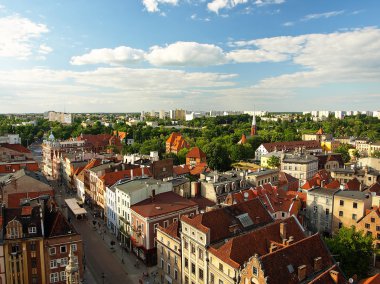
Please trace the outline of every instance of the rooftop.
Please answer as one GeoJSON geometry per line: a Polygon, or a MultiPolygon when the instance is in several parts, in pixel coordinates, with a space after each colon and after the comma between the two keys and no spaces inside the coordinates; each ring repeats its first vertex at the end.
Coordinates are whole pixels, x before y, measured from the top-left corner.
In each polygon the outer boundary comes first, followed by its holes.
{"type": "Polygon", "coordinates": [[[368,193],[358,191],[344,190],[346,191],[341,191],[336,194],[336,196],[352,199],[361,200],[365,200],[369,198],[370,196],[370,194],[368,193]]]}
{"type": "Polygon", "coordinates": [[[135,212],[141,216],[147,218],[149,218],[174,212],[186,209],[191,207],[198,208],[196,203],[188,199],[182,197],[178,195],[173,192],[167,192],[156,195],[153,199],[150,198],[131,206],[131,210],[135,212]]]}

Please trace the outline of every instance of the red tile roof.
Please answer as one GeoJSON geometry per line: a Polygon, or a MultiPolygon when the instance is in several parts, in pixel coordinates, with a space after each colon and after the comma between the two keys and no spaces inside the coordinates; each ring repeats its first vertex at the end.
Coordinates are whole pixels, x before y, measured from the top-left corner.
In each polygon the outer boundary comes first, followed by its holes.
{"type": "Polygon", "coordinates": [[[197,158],[201,159],[202,158],[206,158],[206,154],[199,148],[198,147],[194,147],[187,153],[186,158],[197,158]]]}
{"type": "Polygon", "coordinates": [[[325,185],[325,188],[334,189],[339,189],[340,187],[340,182],[337,180],[335,180],[325,185]]]}
{"type": "Polygon", "coordinates": [[[370,186],[370,189],[369,187],[368,191],[376,193],[376,195],[380,195],[380,183],[378,182],[377,182],[370,186]]]}
{"type": "Polygon", "coordinates": [[[314,267],[314,259],[318,257],[322,257],[322,270],[330,269],[335,263],[331,255],[319,234],[316,234],[311,236],[277,250],[271,253],[265,255],[260,258],[261,266],[262,270],[265,271],[265,275],[267,278],[267,284],[276,283],[287,283],[291,284],[300,283],[297,272],[299,266],[306,265],[306,273],[307,277],[315,275],[313,267],[314,267]],[[289,272],[289,265],[293,267],[293,272],[289,272]]]}
{"type": "Polygon", "coordinates": [[[30,216],[32,212],[33,207],[31,206],[23,206],[22,208],[21,215],[24,216],[30,216]]]}
{"type": "Polygon", "coordinates": [[[260,200],[257,198],[252,200],[217,209],[200,214],[199,214],[192,218],[186,216],[182,216],[181,221],[186,223],[205,233],[210,232],[210,242],[213,243],[213,242],[233,236],[233,232],[228,228],[233,224],[237,224],[241,230],[246,230],[250,228],[244,228],[238,220],[237,222],[237,216],[247,213],[250,218],[253,222],[254,226],[258,227],[272,222],[273,219],[260,200]]]}
{"type": "Polygon", "coordinates": [[[282,238],[280,234],[280,223],[286,223],[286,230],[287,238],[291,236],[294,238],[294,243],[306,237],[305,232],[299,224],[297,220],[293,216],[283,220],[274,222],[248,233],[233,238],[229,240],[221,246],[212,246],[209,248],[209,252],[233,267],[238,268],[244,264],[252,256],[256,254],[262,256],[269,253],[270,243],[273,242],[282,243],[282,238]]]}
{"type": "Polygon", "coordinates": [[[8,149],[22,153],[31,153],[31,151],[23,146],[19,144],[11,144],[7,143],[4,143],[0,144],[1,147],[8,148],[8,149]]]}
{"type": "Polygon", "coordinates": [[[274,151],[276,149],[277,151],[286,150],[294,150],[295,148],[304,147],[307,149],[321,149],[321,146],[319,142],[315,140],[310,140],[308,141],[298,141],[278,142],[264,143],[262,144],[267,151],[270,152],[274,151]]]}
{"type": "Polygon", "coordinates": [[[181,197],[173,192],[167,192],[156,195],[152,203],[152,199],[147,199],[132,206],[131,205],[131,210],[142,216],[146,218],[151,217],[162,215],[165,215],[169,213],[178,211],[193,207],[197,209],[197,204],[189,199],[181,197]]]}
{"type": "Polygon", "coordinates": [[[177,152],[182,149],[185,148],[189,148],[189,144],[186,141],[181,135],[181,134],[177,132],[173,132],[169,137],[166,142],[167,143],[169,143],[171,151],[172,149],[175,150],[177,152]]]}
{"type": "Polygon", "coordinates": [[[380,273],[378,273],[368,278],[360,280],[359,283],[360,284],[380,284],[380,273]]]}
{"type": "Polygon", "coordinates": [[[320,129],[315,133],[318,135],[323,135],[324,133],[323,129],[322,128],[321,126],[320,129]]]}
{"type": "Polygon", "coordinates": [[[200,163],[198,164],[194,167],[195,168],[190,169],[190,174],[195,176],[198,175],[199,175],[205,171],[209,171],[209,169],[207,167],[207,163],[200,163]]]}
{"type": "MultiPolygon", "coordinates": [[[[114,172],[108,172],[104,174],[101,178],[104,182],[106,186],[110,186],[114,184],[118,181],[124,178],[130,178],[131,176],[131,170],[133,173],[133,177],[141,177],[143,169],[141,168],[135,168],[131,169],[114,172]]],[[[149,168],[144,168],[144,176],[152,176],[152,175],[149,168]]]]}
{"type": "Polygon", "coordinates": [[[198,205],[199,210],[204,210],[208,207],[212,207],[216,205],[216,203],[202,196],[197,196],[199,197],[193,197],[189,199],[194,202],[198,205]]]}
{"type": "Polygon", "coordinates": [[[181,222],[177,221],[172,223],[167,227],[166,228],[159,226],[159,229],[168,235],[175,239],[180,240],[180,231],[179,233],[180,227],[180,223],[181,222]]]}
{"type": "Polygon", "coordinates": [[[355,177],[354,178],[347,182],[345,186],[346,191],[347,190],[351,190],[360,191],[361,185],[360,181],[355,177]]]}
{"type": "Polygon", "coordinates": [[[90,169],[97,166],[101,164],[101,159],[91,159],[91,161],[86,165],[84,169],[90,169]]]}
{"type": "Polygon", "coordinates": [[[53,189],[48,191],[33,192],[13,193],[8,193],[8,202],[7,207],[10,208],[18,208],[20,205],[20,201],[23,199],[29,198],[33,198],[37,197],[41,195],[49,195],[53,197],[54,195],[53,189]]]}
{"type": "Polygon", "coordinates": [[[329,268],[327,269],[322,273],[320,274],[308,283],[309,284],[345,284],[349,283],[347,282],[343,273],[340,268],[336,263],[329,268]],[[338,272],[337,279],[337,283],[332,277],[332,275],[333,271],[338,272]]]}
{"type": "Polygon", "coordinates": [[[175,166],[173,167],[173,171],[176,175],[180,175],[189,174],[190,172],[190,167],[187,165],[178,165],[180,166],[175,166]]]}

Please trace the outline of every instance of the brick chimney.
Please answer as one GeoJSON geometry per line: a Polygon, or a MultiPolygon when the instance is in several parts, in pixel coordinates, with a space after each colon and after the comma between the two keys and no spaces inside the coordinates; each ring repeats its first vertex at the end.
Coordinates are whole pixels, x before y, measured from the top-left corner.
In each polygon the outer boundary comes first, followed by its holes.
{"type": "Polygon", "coordinates": [[[335,271],[336,270],[331,270],[330,273],[331,279],[332,277],[333,282],[337,284],[339,279],[339,272],[335,271]]]}
{"type": "Polygon", "coordinates": [[[318,258],[314,258],[314,272],[317,272],[321,270],[322,268],[322,258],[320,257],[316,257],[318,258]]]}
{"type": "Polygon", "coordinates": [[[302,265],[298,267],[298,277],[299,281],[303,281],[306,277],[306,265],[302,265]]]}
{"type": "Polygon", "coordinates": [[[271,252],[269,253],[271,253],[277,250],[278,247],[277,246],[275,243],[271,243],[269,251],[271,252]]]}
{"type": "Polygon", "coordinates": [[[283,240],[287,238],[287,224],[285,223],[280,223],[280,235],[283,240]]]}

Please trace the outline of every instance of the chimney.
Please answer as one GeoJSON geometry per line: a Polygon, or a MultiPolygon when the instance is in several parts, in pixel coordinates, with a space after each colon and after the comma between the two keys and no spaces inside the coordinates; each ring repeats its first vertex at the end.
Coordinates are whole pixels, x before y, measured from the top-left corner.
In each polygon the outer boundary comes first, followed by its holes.
{"type": "Polygon", "coordinates": [[[291,235],[287,241],[286,242],[287,247],[289,245],[294,241],[294,237],[292,236],[291,235]]]}
{"type": "Polygon", "coordinates": [[[363,190],[363,185],[364,184],[360,183],[359,191],[362,192],[363,190]]]}
{"type": "Polygon", "coordinates": [[[337,284],[339,279],[339,272],[335,271],[336,270],[331,270],[330,273],[331,279],[332,277],[333,282],[337,284]]]}
{"type": "Polygon", "coordinates": [[[283,240],[286,239],[287,235],[287,224],[285,223],[280,223],[280,235],[283,240]]]}
{"type": "Polygon", "coordinates": [[[130,169],[130,179],[133,180],[134,178],[133,173],[133,169],[130,169]]]}
{"type": "Polygon", "coordinates": [[[306,277],[306,265],[302,265],[298,267],[298,277],[299,281],[303,281],[306,277]]]}
{"type": "Polygon", "coordinates": [[[277,250],[278,247],[277,246],[275,243],[271,243],[269,251],[271,252],[269,253],[271,253],[277,250]]]}
{"type": "Polygon", "coordinates": [[[322,188],[325,187],[325,180],[321,180],[321,186],[322,188]]]}
{"type": "Polygon", "coordinates": [[[322,268],[322,258],[320,257],[316,257],[318,258],[314,258],[314,272],[317,272],[321,270],[322,268]]]}
{"type": "Polygon", "coordinates": [[[155,189],[152,189],[152,196],[154,200],[155,197],[155,189]]]}

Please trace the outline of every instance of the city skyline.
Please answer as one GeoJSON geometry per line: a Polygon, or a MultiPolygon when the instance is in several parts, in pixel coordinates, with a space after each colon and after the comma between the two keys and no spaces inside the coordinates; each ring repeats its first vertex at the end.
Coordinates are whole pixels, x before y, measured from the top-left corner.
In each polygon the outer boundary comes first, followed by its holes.
{"type": "Polygon", "coordinates": [[[201,1],[161,0],[123,1],[104,2],[90,1],[62,1],[51,3],[43,1],[0,1],[0,96],[1,102],[0,113],[30,113],[51,110],[76,113],[93,112],[137,112],[143,110],[166,110],[178,108],[197,110],[246,110],[255,105],[257,109],[272,111],[301,111],[319,109],[378,110],[380,94],[380,32],[378,16],[380,4],[375,1],[358,2],[354,1],[316,1],[307,4],[299,0],[205,0],[201,1]]]}

